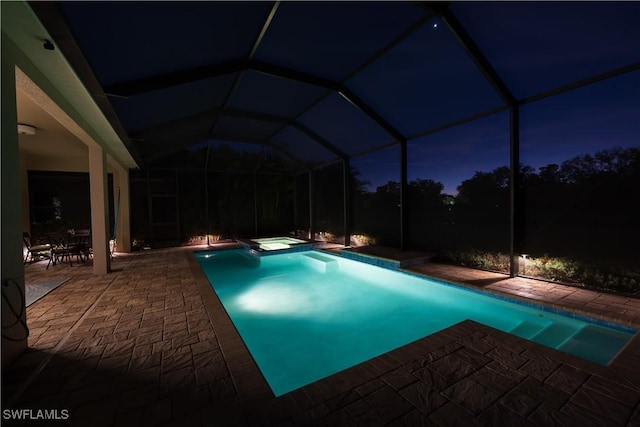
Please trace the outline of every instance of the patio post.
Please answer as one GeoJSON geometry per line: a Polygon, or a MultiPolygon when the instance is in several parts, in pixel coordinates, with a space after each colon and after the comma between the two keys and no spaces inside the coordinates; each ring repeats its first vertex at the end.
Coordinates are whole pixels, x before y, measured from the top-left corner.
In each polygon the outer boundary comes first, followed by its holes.
{"type": "Polygon", "coordinates": [[[99,146],[89,146],[89,160],[90,190],[93,260],[93,273],[97,275],[107,274],[110,270],[109,244],[108,239],[109,234],[108,229],[108,185],[106,169],[106,155],[104,149],[99,146]]]}
{"type": "Polygon", "coordinates": [[[510,109],[510,210],[509,208],[510,222],[510,276],[515,277],[518,273],[518,254],[521,250],[522,234],[522,228],[521,224],[522,214],[521,210],[522,206],[521,200],[520,179],[520,170],[519,117],[519,105],[512,105],[510,109]]]}
{"type": "Polygon", "coordinates": [[[406,250],[408,231],[408,206],[409,201],[408,199],[407,176],[407,141],[403,139],[400,142],[400,198],[399,202],[400,212],[400,250],[406,250]]]}
{"type": "Polygon", "coordinates": [[[259,227],[258,209],[257,180],[256,176],[257,174],[255,169],[252,175],[253,175],[253,199],[254,221],[254,236],[258,237],[259,227]]]}
{"type": "Polygon", "coordinates": [[[208,141],[205,161],[204,172],[204,188],[205,210],[205,215],[206,225],[205,223],[206,231],[206,242],[208,247],[210,244],[210,236],[211,230],[209,214],[209,189],[208,185],[209,179],[208,172],[209,158],[211,141],[208,141]]]}
{"type": "Polygon", "coordinates": [[[314,222],[315,220],[314,216],[315,200],[314,201],[315,185],[314,170],[309,170],[309,239],[314,240],[315,238],[315,226],[314,222]]]}
{"type": "Polygon", "coordinates": [[[22,196],[22,223],[23,231],[31,233],[31,229],[30,208],[28,175],[27,162],[27,156],[21,153],[20,156],[20,176],[22,196]]]}
{"type": "Polygon", "coordinates": [[[352,206],[350,170],[350,163],[348,158],[343,158],[343,184],[344,190],[343,195],[344,199],[343,204],[344,211],[343,215],[344,225],[344,246],[350,246],[351,236],[352,212],[352,206]]]}
{"type": "Polygon", "coordinates": [[[114,182],[115,186],[114,197],[116,204],[113,205],[118,209],[117,222],[115,225],[116,232],[115,235],[117,252],[131,252],[130,217],[130,198],[129,175],[129,170],[119,167],[115,167],[114,182]]]}
{"type": "Polygon", "coordinates": [[[294,174],[292,174],[292,179],[293,195],[292,199],[293,205],[293,225],[295,236],[298,237],[298,211],[297,188],[297,176],[294,174]]]}

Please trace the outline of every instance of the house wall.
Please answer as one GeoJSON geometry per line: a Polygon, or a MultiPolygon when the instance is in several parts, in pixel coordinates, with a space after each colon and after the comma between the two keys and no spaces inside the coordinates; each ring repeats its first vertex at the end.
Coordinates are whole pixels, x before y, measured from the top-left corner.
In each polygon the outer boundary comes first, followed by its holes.
{"type": "Polygon", "coordinates": [[[1,63],[1,96],[2,126],[0,143],[1,149],[1,241],[2,311],[2,365],[3,369],[19,356],[27,347],[26,313],[24,295],[24,269],[22,259],[22,230],[18,225],[23,221],[21,200],[22,196],[19,145],[16,125],[17,121],[14,48],[3,33],[1,43],[2,52],[1,63]],[[16,321],[19,313],[20,320],[16,321]]]}

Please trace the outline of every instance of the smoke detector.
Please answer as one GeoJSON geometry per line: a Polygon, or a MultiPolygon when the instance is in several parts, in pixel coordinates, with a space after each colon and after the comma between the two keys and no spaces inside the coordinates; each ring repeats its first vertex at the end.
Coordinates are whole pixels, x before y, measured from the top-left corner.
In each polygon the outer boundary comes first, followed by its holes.
{"type": "Polygon", "coordinates": [[[21,135],[34,135],[36,132],[36,128],[33,126],[25,124],[18,124],[17,126],[18,134],[21,135]]]}

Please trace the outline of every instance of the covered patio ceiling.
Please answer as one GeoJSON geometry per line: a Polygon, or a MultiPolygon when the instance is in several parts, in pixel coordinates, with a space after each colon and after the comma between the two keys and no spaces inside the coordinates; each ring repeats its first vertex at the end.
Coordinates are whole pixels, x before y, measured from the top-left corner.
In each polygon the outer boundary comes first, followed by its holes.
{"type": "Polygon", "coordinates": [[[349,2],[77,2],[29,2],[50,35],[55,46],[61,50],[116,130],[124,128],[130,153],[142,167],[210,143],[252,143],[287,158],[293,170],[304,170],[346,159],[397,144],[604,79],[640,69],[640,7],[639,3],[543,2],[467,2],[463,3],[349,2]]]}

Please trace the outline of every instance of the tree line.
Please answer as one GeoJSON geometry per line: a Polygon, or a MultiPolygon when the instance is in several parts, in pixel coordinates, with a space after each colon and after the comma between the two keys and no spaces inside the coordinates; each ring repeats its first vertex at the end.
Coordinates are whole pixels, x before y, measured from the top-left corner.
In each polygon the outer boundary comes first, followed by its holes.
{"type": "MultiPolygon", "coordinates": [[[[536,251],[556,247],[562,252],[572,251],[570,242],[557,240],[573,239],[577,245],[602,246],[618,246],[612,251],[617,254],[632,249],[640,237],[638,221],[640,217],[640,149],[615,147],[592,154],[578,155],[559,164],[549,164],[536,169],[526,165],[520,165],[518,187],[522,225],[524,232],[524,248],[536,251]]],[[[411,234],[422,233],[426,239],[437,237],[434,229],[460,229],[469,235],[469,242],[474,240],[473,233],[487,236],[487,230],[491,230],[493,236],[503,244],[508,233],[510,196],[510,167],[502,166],[487,172],[477,171],[457,187],[458,195],[443,194],[444,184],[431,179],[416,179],[408,183],[408,205],[411,234]]],[[[399,213],[397,208],[400,194],[400,183],[392,181],[376,188],[375,192],[367,191],[367,182],[358,179],[357,171],[353,171],[356,208],[356,229],[359,221],[373,235],[388,236],[388,241],[393,240],[399,213]],[[375,212],[376,218],[365,218],[367,212],[375,212]]],[[[451,238],[453,246],[461,239],[445,232],[443,238],[451,238]]],[[[441,241],[434,246],[448,246],[441,241]]]]}

